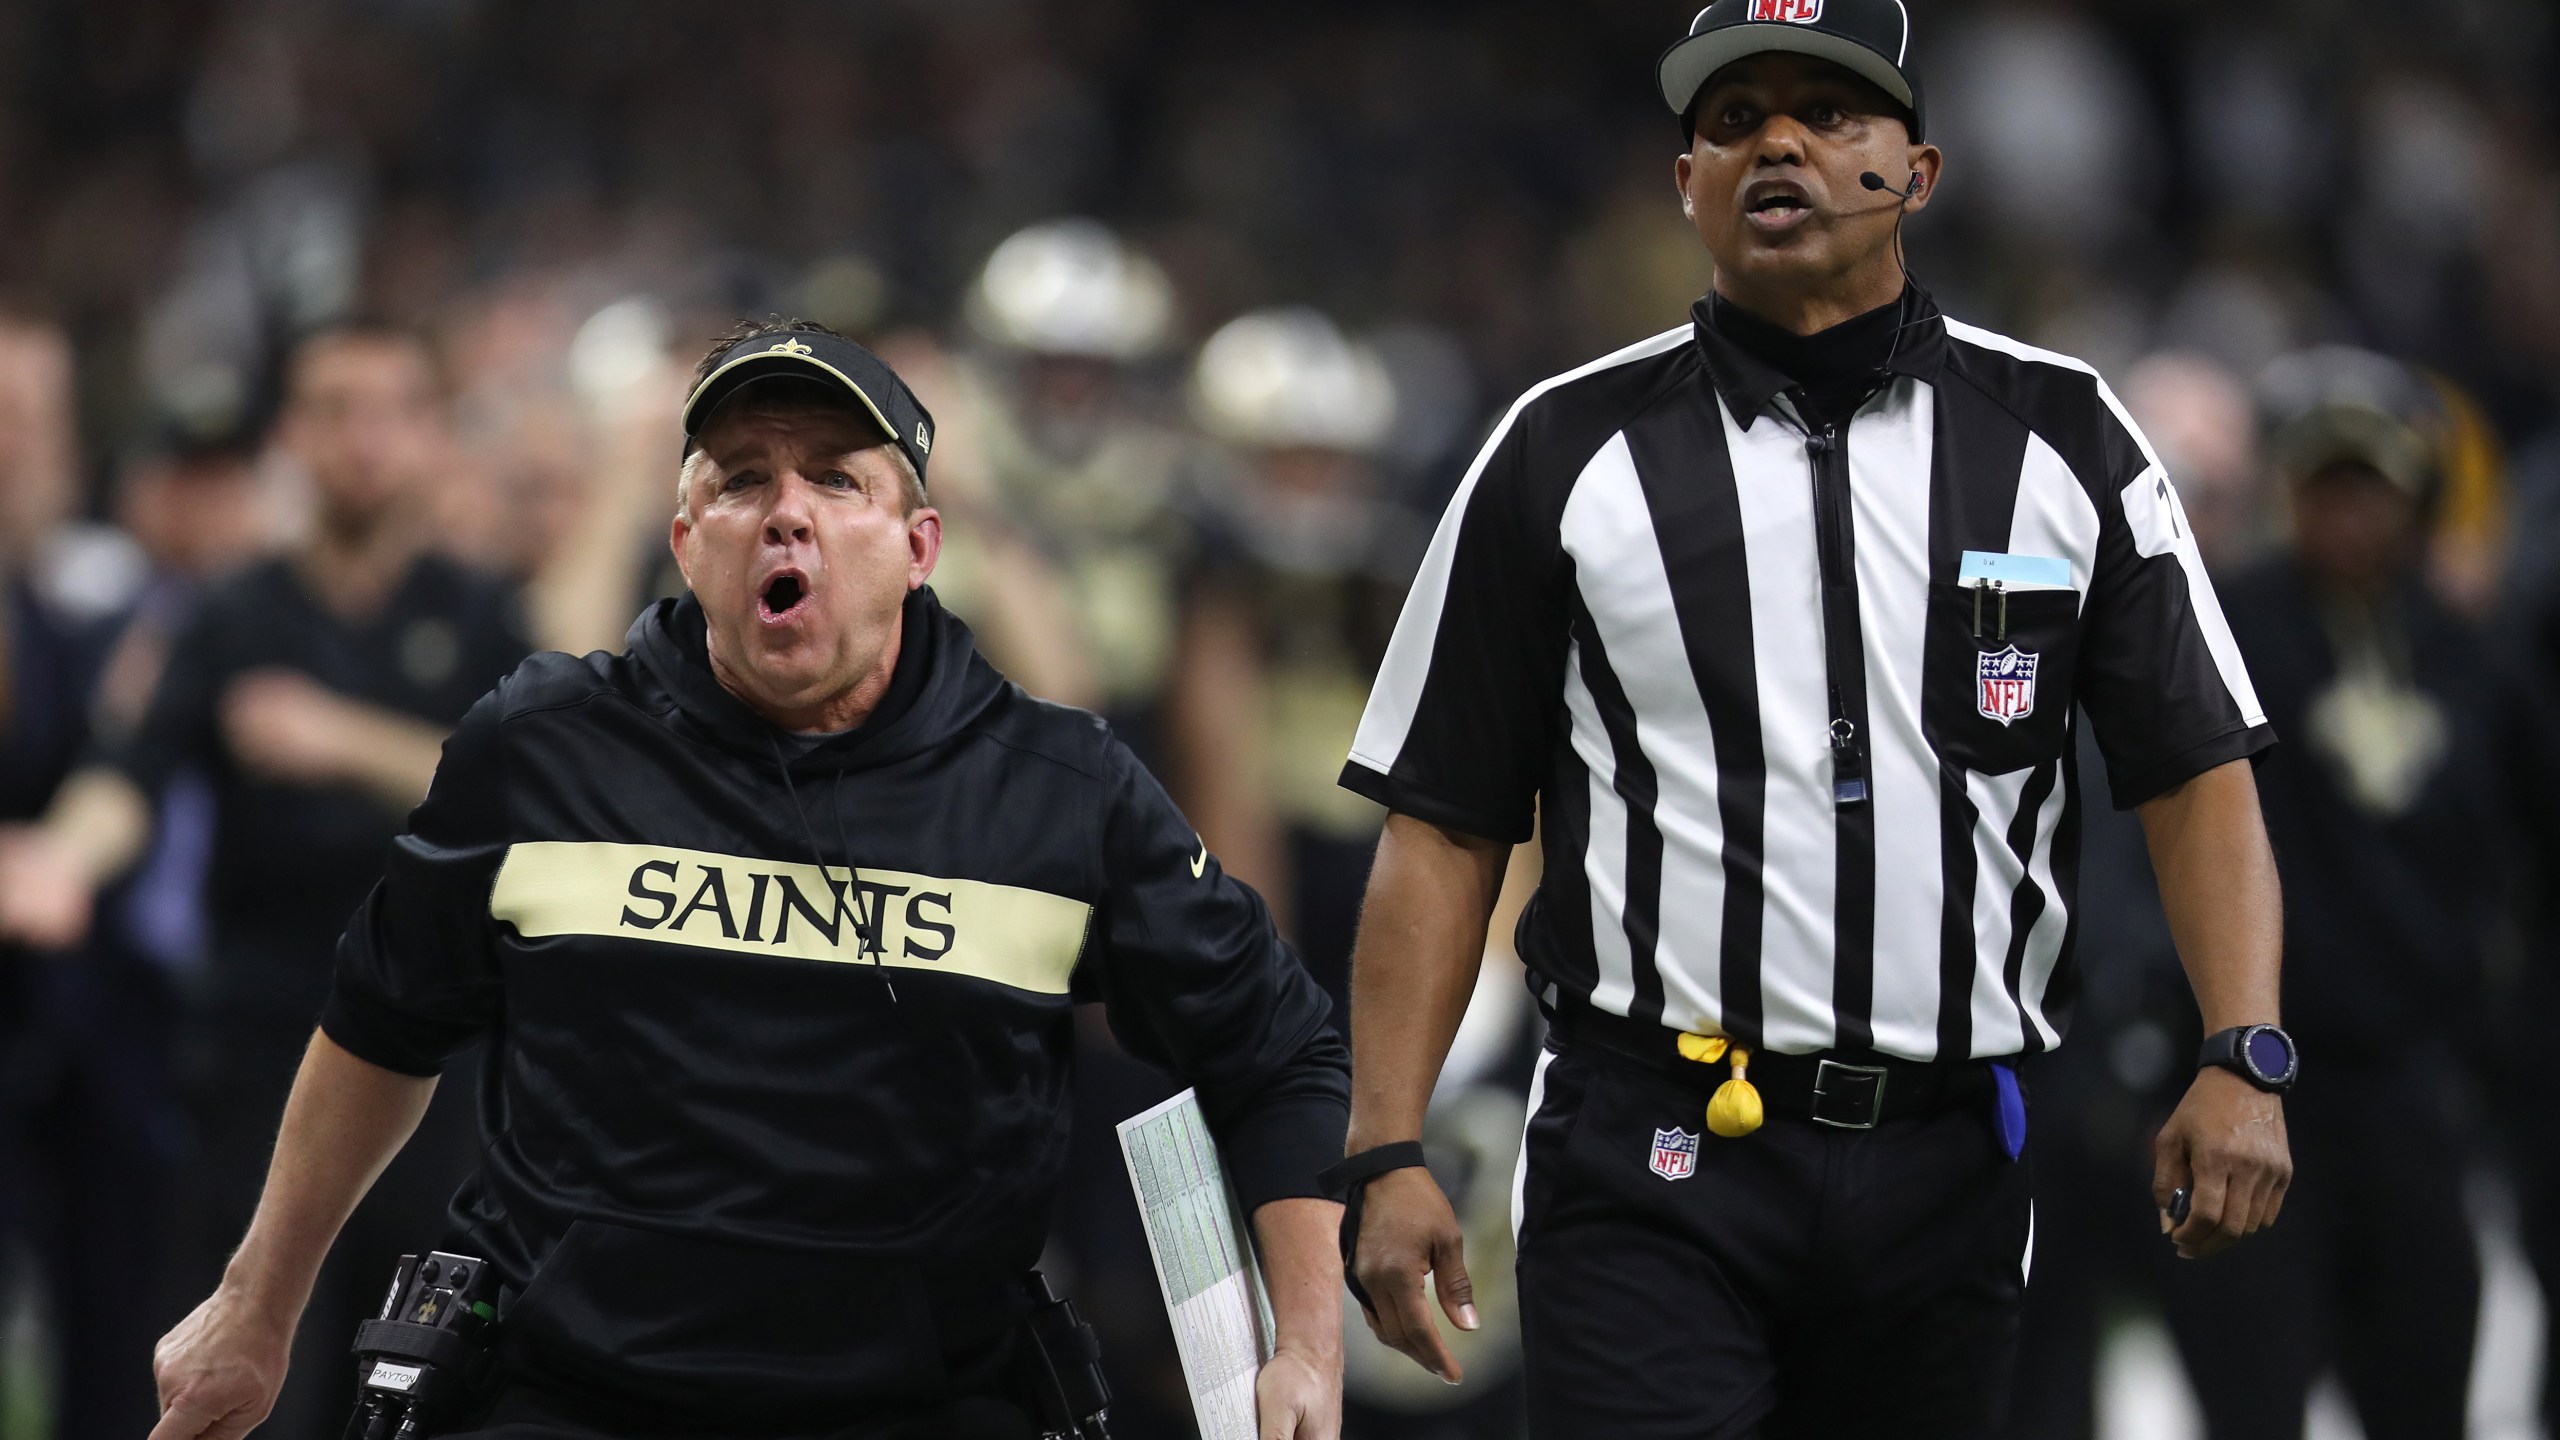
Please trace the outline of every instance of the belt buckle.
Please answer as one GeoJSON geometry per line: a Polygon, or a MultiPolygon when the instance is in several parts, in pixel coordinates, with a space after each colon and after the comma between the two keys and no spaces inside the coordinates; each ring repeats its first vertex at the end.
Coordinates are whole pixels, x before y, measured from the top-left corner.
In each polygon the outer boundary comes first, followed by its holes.
{"type": "Polygon", "coordinates": [[[1822,1124],[1843,1129],[1864,1130],[1873,1129],[1879,1118],[1888,1069],[1880,1065],[1853,1065],[1826,1059],[1819,1061],[1814,1080],[1810,1119],[1822,1124]]]}

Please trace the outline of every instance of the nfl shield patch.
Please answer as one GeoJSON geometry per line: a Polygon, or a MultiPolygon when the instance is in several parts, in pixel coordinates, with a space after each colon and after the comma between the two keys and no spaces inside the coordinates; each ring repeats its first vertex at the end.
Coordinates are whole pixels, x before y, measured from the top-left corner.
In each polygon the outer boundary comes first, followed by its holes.
{"type": "Polygon", "coordinates": [[[1697,1134],[1674,1128],[1655,1131],[1650,1158],[1650,1170],[1668,1182],[1688,1178],[1694,1171],[1699,1142],[1697,1134]]]}
{"type": "Polygon", "coordinates": [[[2039,654],[2019,651],[2014,645],[1996,653],[1986,652],[1978,654],[1978,707],[1981,714],[2006,726],[2033,713],[2039,654]]]}
{"type": "Polygon", "coordinates": [[[1772,22],[1811,24],[1819,20],[1823,7],[1823,0],[1751,0],[1748,20],[1755,23],[1772,22]]]}

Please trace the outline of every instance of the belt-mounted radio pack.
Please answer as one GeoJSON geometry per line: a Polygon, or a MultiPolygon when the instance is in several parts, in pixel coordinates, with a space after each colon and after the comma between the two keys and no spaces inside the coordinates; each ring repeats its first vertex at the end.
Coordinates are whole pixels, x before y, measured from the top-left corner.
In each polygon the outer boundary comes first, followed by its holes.
{"type": "Polygon", "coordinates": [[[475,1257],[433,1251],[425,1256],[402,1255],[378,1317],[360,1324],[353,1347],[358,1369],[359,1401],[345,1431],[345,1440],[416,1440],[447,1419],[486,1376],[497,1317],[498,1284],[485,1261],[475,1257]]]}
{"type": "MultiPolygon", "coordinates": [[[[448,1423],[488,1378],[498,1317],[499,1284],[486,1262],[476,1257],[434,1251],[424,1256],[402,1255],[378,1316],[359,1325],[353,1346],[360,1395],[343,1440],[420,1440],[448,1423]]],[[[1025,1309],[1022,1383],[1037,1411],[1035,1423],[1042,1440],[1109,1440],[1110,1386],[1101,1366],[1099,1336],[1036,1270],[1020,1282],[1025,1309]]]]}
{"type": "Polygon", "coordinates": [[[1113,1394],[1102,1367],[1099,1335],[1079,1317],[1071,1302],[1057,1295],[1041,1272],[1034,1270],[1025,1277],[1027,1351],[1037,1367],[1030,1384],[1040,1410],[1038,1421],[1043,1440],[1110,1440],[1107,1409],[1113,1394]]]}

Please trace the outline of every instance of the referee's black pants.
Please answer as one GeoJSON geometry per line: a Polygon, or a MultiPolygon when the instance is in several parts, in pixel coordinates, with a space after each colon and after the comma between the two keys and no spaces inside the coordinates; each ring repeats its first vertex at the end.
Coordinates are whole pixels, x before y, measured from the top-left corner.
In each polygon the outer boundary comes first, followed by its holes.
{"type": "Polygon", "coordinates": [[[1979,1437],[1996,1433],[2009,1389],[2031,1221],[2027,1168],[2002,1152],[1988,1102],[1849,1131],[1773,1115],[1755,1135],[1727,1141],[1704,1131],[1701,1094],[1602,1054],[1576,1047],[1547,1059],[1528,1124],[1518,1219],[1529,1433],[1533,1440],[1795,1440],[1799,1437],[1979,1437]],[[1694,1172],[1668,1181],[1650,1165],[1657,1130],[1699,1135],[1694,1172]]]}

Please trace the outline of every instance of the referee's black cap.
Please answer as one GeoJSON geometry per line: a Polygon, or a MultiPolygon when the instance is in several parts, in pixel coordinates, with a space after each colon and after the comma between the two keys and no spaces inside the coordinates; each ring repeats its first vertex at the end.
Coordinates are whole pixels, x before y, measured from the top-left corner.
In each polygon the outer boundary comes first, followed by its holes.
{"type": "Polygon", "coordinates": [[[796,326],[749,335],[712,355],[682,411],[686,455],[695,448],[700,430],[731,395],[758,381],[787,376],[814,380],[845,390],[909,459],[922,483],[936,430],[931,415],[898,375],[872,351],[824,328],[796,326]]]}
{"type": "Polygon", "coordinates": [[[1698,96],[1717,71],[1752,55],[1774,51],[1793,52],[1832,62],[1868,80],[1907,110],[1911,140],[1923,139],[1923,99],[1918,77],[1909,64],[1910,16],[1904,0],[1717,0],[1695,16],[1687,36],[1664,52],[1656,71],[1665,103],[1689,125],[1698,96]]]}

